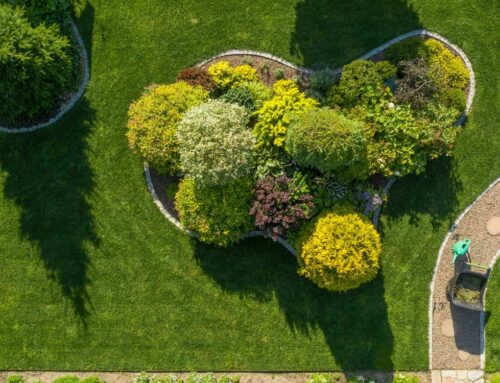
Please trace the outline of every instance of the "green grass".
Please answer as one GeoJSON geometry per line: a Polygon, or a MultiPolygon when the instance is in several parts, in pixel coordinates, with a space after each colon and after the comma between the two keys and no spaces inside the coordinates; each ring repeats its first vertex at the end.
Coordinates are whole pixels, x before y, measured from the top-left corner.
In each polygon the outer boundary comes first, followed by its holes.
{"type": "MultiPolygon", "coordinates": [[[[428,289],[439,246],[451,221],[500,173],[498,114],[497,28],[498,3],[489,1],[377,0],[234,1],[91,0],[79,23],[91,54],[91,80],[83,100],[56,126],[24,136],[0,135],[0,369],[145,370],[233,370],[427,369],[427,321],[428,289]],[[477,76],[478,86],[473,112],[460,139],[454,160],[441,160],[431,165],[426,175],[408,178],[396,184],[381,222],[384,236],[383,272],[375,281],[349,294],[331,294],[320,290],[297,276],[295,261],[281,247],[262,239],[252,239],[224,252],[199,245],[170,225],[155,207],[145,185],[140,160],[129,152],[124,134],[127,107],[150,82],[172,82],[178,70],[215,53],[236,47],[267,51],[302,65],[342,65],[400,33],[422,27],[441,33],[463,48],[471,59],[477,76]]],[[[499,278],[497,271],[490,289],[487,361],[489,370],[500,369],[500,347],[499,278]]]]}

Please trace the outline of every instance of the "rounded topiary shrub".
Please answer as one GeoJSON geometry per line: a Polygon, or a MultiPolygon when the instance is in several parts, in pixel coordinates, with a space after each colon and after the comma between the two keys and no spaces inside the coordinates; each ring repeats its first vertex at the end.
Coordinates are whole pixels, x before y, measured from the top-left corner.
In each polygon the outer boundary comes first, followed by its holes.
{"type": "Polygon", "coordinates": [[[218,100],[212,100],[191,109],[185,114],[177,129],[177,137],[179,144],[181,167],[187,177],[195,180],[198,185],[207,186],[222,185],[251,175],[253,167],[253,158],[254,138],[251,131],[247,127],[248,115],[244,108],[238,105],[218,100]]]}
{"type": "Polygon", "coordinates": [[[179,171],[179,155],[176,134],[177,125],[182,118],[185,111],[194,106],[202,103],[208,99],[208,92],[198,86],[193,87],[184,82],[180,82],[169,85],[151,85],[139,99],[131,104],[128,114],[129,118],[127,135],[130,148],[141,155],[151,166],[161,173],[175,173],[179,171]]]}
{"type": "Polygon", "coordinates": [[[356,288],[375,277],[379,269],[379,259],[381,251],[381,242],[380,237],[374,226],[365,216],[345,208],[325,212],[321,214],[302,228],[298,238],[297,248],[299,253],[301,266],[298,273],[321,287],[333,291],[344,291],[356,288]]]}
{"type": "Polygon", "coordinates": [[[0,122],[12,125],[28,123],[53,113],[63,97],[70,93],[73,76],[73,63],[69,39],[61,34],[58,26],[54,24],[47,26],[43,24],[33,27],[25,16],[23,9],[4,4],[0,6],[0,122]]]}
{"type": "Polygon", "coordinates": [[[222,247],[230,245],[241,239],[242,235],[251,230],[252,222],[249,211],[252,195],[252,183],[248,180],[239,180],[222,186],[206,187],[200,187],[194,180],[185,178],[181,182],[175,197],[175,206],[179,214],[180,221],[184,227],[197,233],[202,242],[222,247]]]}
{"type": "Polygon", "coordinates": [[[338,111],[325,108],[315,108],[307,111],[298,117],[287,130],[286,149],[297,163],[302,166],[314,168],[322,172],[332,172],[349,179],[366,177],[368,173],[367,156],[367,133],[363,122],[350,119],[338,111]]]}

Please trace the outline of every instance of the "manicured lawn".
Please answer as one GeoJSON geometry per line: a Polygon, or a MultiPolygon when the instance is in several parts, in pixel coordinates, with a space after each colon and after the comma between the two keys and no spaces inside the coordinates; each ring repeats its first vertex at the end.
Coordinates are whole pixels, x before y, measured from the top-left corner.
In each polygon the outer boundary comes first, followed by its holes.
{"type": "MultiPolygon", "coordinates": [[[[353,1],[325,0],[228,1],[91,0],[79,24],[91,54],[92,78],[83,101],[56,126],[24,136],[0,135],[0,369],[145,370],[324,370],[347,369],[428,369],[427,321],[428,291],[437,252],[449,224],[500,172],[498,109],[499,104],[495,2],[446,0],[413,0],[409,4],[397,0],[353,1]],[[479,82],[473,112],[459,141],[455,159],[435,162],[426,174],[396,183],[381,223],[384,237],[383,270],[378,279],[349,294],[329,294],[296,276],[295,260],[279,246],[262,239],[249,240],[225,252],[197,244],[168,223],[153,204],[145,186],[140,160],[129,152],[124,134],[127,107],[146,84],[173,81],[178,70],[217,52],[237,47],[268,51],[307,67],[320,63],[336,66],[347,62],[400,33],[423,27],[439,32],[464,49],[471,59],[479,82]]],[[[500,370],[500,331],[499,272],[495,272],[490,291],[487,360],[489,370],[500,370]]]]}

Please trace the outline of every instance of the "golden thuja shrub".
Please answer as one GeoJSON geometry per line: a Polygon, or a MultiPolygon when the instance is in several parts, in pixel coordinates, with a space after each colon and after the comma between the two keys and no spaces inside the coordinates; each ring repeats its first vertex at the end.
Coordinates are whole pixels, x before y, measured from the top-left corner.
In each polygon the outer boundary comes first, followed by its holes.
{"type": "Polygon", "coordinates": [[[302,229],[298,241],[298,248],[301,266],[298,273],[321,287],[333,291],[344,291],[356,288],[362,284],[371,280],[376,276],[380,266],[381,240],[378,233],[369,219],[359,213],[344,208],[324,212],[302,229]]]}
{"type": "Polygon", "coordinates": [[[246,82],[258,81],[259,77],[257,72],[254,68],[247,64],[241,65],[234,67],[228,62],[223,60],[211,65],[208,69],[208,72],[217,87],[223,90],[226,90],[232,87],[236,87],[246,82]]]}

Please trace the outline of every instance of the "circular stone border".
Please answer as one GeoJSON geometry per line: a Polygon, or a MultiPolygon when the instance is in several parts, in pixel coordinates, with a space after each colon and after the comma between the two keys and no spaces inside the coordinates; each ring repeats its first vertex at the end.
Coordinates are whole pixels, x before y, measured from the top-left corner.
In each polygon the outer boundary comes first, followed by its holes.
{"type": "MultiPolygon", "coordinates": [[[[385,50],[390,46],[408,38],[418,36],[428,36],[440,41],[461,58],[468,70],[470,75],[465,111],[457,122],[457,125],[462,125],[471,109],[475,93],[475,77],[471,62],[462,50],[442,36],[424,29],[418,29],[398,36],[381,45],[352,61],[364,59],[369,59],[385,50]]],[[[205,65],[217,59],[235,55],[254,56],[273,60],[305,74],[312,74],[314,70],[297,66],[281,58],[265,52],[249,50],[230,50],[210,57],[194,65],[200,67],[205,65]]],[[[181,223],[166,210],[158,197],[153,184],[148,164],[144,162],[144,172],[148,189],[152,196],[154,202],[165,217],[173,224],[186,233],[197,238],[198,234],[183,227],[181,223]]],[[[296,257],[298,257],[297,251],[291,244],[279,236],[276,241],[296,257]]],[[[243,235],[243,239],[255,237],[268,237],[264,232],[256,230],[243,235]]],[[[379,206],[373,214],[372,221],[375,227],[378,228],[379,218],[381,212],[382,206],[379,206]]],[[[383,192],[387,194],[397,178],[391,178],[385,186],[383,192]]],[[[331,71],[337,75],[342,72],[343,66],[331,71]]]]}
{"type": "MultiPolygon", "coordinates": [[[[433,350],[432,343],[433,337],[432,333],[433,329],[433,323],[434,285],[440,263],[447,243],[460,222],[479,200],[500,182],[500,178],[498,178],[488,185],[488,186],[459,216],[450,227],[440,247],[433,273],[433,277],[430,284],[430,291],[428,311],[428,337],[429,347],[428,351],[429,365],[429,370],[432,370],[432,354],[433,350]]],[[[482,310],[480,317],[480,347],[481,351],[480,360],[480,368],[484,370],[485,364],[485,312],[482,310]]],[[[500,249],[492,259],[489,265],[490,270],[492,270],[496,262],[500,256],[500,249]]],[[[486,289],[482,299],[485,300],[487,289],[486,289]]]]}
{"type": "Polygon", "coordinates": [[[73,33],[76,38],[78,44],[80,56],[80,66],[82,70],[82,79],[77,90],[73,93],[71,95],[68,100],[59,106],[57,111],[54,116],[48,119],[47,121],[28,126],[17,128],[11,128],[4,126],[0,126],[0,132],[15,134],[27,133],[47,127],[55,123],[67,112],[73,107],[83,94],[90,77],[89,62],[87,51],[83,40],[75,23],[72,18],[68,18],[73,33]]]}

